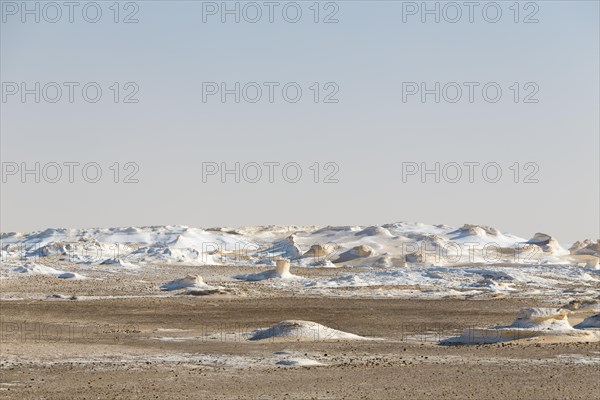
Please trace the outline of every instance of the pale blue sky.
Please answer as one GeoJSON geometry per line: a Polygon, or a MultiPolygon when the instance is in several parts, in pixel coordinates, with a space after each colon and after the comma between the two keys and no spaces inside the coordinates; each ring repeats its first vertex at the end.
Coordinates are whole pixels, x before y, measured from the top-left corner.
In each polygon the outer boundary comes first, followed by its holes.
{"type": "Polygon", "coordinates": [[[488,224],[524,237],[539,231],[554,234],[562,243],[599,235],[599,3],[595,1],[538,1],[537,24],[513,23],[512,2],[499,2],[504,13],[499,23],[487,23],[477,11],[474,23],[421,23],[417,15],[402,23],[402,1],[338,1],[337,24],[313,23],[309,2],[300,2],[304,15],[298,24],[286,23],[277,12],[275,23],[222,23],[213,15],[203,24],[201,1],[140,1],[136,24],[113,23],[109,2],[100,2],[104,17],[96,24],[86,23],[77,12],[75,23],[20,22],[19,16],[8,15],[1,27],[1,77],[3,82],[98,82],[105,91],[101,102],[22,103],[12,97],[2,104],[1,158],[3,162],[99,162],[106,173],[113,162],[136,161],[140,167],[138,184],[114,184],[109,177],[98,182],[22,183],[15,177],[2,184],[1,231],[26,231],[51,227],[72,227],[183,224],[193,226],[277,224],[373,224],[403,220],[460,225],[464,223],[488,224]],[[202,162],[300,162],[306,175],[312,162],[337,162],[339,184],[315,184],[308,177],[295,184],[284,182],[222,183],[217,179],[202,183],[202,162]],[[402,182],[402,162],[498,162],[506,175],[514,162],[536,162],[540,167],[537,184],[514,184],[509,177],[494,185],[477,178],[475,183],[402,182]],[[302,102],[221,103],[217,101],[202,102],[202,82],[237,82],[297,82],[305,89],[302,102]],[[504,90],[502,99],[493,105],[479,98],[473,103],[402,102],[402,82],[497,82],[504,90]],[[308,88],[313,82],[335,82],[339,87],[338,104],[313,103],[308,88]],[[513,103],[509,87],[514,82],[535,82],[539,87],[538,104],[513,103]],[[133,81],[139,86],[138,104],[112,103],[109,85],[133,81]]]}

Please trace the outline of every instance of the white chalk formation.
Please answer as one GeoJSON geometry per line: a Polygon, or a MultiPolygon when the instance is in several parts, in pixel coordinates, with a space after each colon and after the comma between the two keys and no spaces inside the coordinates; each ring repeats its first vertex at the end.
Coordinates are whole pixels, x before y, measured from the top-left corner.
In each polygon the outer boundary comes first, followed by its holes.
{"type": "Polygon", "coordinates": [[[279,259],[277,260],[276,261],[276,274],[282,277],[290,275],[290,261],[287,259],[279,259]]]}
{"type": "Polygon", "coordinates": [[[561,308],[522,308],[517,314],[517,318],[510,327],[513,328],[547,330],[569,330],[573,329],[568,320],[569,311],[561,308]]]}
{"type": "Polygon", "coordinates": [[[548,253],[554,255],[567,255],[571,253],[562,247],[557,240],[553,237],[544,233],[540,233],[538,232],[526,243],[537,246],[545,253],[548,253]]]}
{"type": "Polygon", "coordinates": [[[235,279],[249,281],[259,281],[273,279],[296,279],[300,277],[293,275],[290,271],[290,259],[276,259],[276,268],[273,270],[269,270],[258,273],[252,274],[247,274],[234,276],[235,279]]]}
{"type": "Polygon", "coordinates": [[[216,293],[220,292],[224,289],[219,286],[212,286],[205,283],[203,279],[200,275],[192,276],[194,275],[188,275],[186,277],[174,280],[162,285],[160,289],[164,291],[187,290],[187,294],[200,295],[216,293]]]}
{"type": "Polygon", "coordinates": [[[580,329],[576,329],[570,325],[567,317],[570,312],[568,310],[557,308],[523,308],[518,312],[516,320],[510,326],[499,326],[491,328],[476,328],[464,330],[459,338],[450,339],[442,342],[446,344],[487,344],[525,339],[530,339],[544,337],[549,337],[556,341],[596,341],[600,340],[600,336],[594,334],[580,329]]]}
{"type": "MultiPolygon", "coordinates": [[[[28,233],[2,233],[2,260],[16,260],[50,257],[49,261],[65,257],[73,263],[101,264],[109,256],[122,259],[118,266],[126,266],[122,260],[138,265],[173,263],[188,265],[255,265],[260,260],[281,257],[297,262],[307,258],[326,258],[334,263],[342,263],[348,266],[371,266],[377,264],[381,256],[415,263],[457,265],[474,262],[488,264],[506,263],[539,264],[581,264],[592,267],[598,264],[600,242],[596,239],[588,239],[574,243],[569,250],[562,248],[557,239],[547,234],[539,233],[529,240],[487,226],[467,224],[457,229],[442,225],[430,225],[419,223],[400,222],[378,226],[260,226],[235,229],[223,228],[200,229],[183,226],[162,226],[91,229],[51,229],[28,233]],[[241,258],[236,248],[246,249],[241,258]],[[491,243],[493,256],[489,253],[491,243]]],[[[119,260],[109,260],[106,264],[119,260]]]]}
{"type": "Polygon", "coordinates": [[[359,258],[363,258],[371,256],[374,252],[373,248],[367,245],[360,245],[354,247],[347,251],[340,254],[338,258],[332,261],[335,263],[341,263],[351,261],[359,258]]]}
{"type": "Polygon", "coordinates": [[[311,246],[311,247],[305,254],[304,252],[304,257],[312,257],[317,258],[326,257],[329,253],[328,249],[324,246],[319,244],[315,244],[311,246]]]}
{"type": "MultiPolygon", "coordinates": [[[[598,239],[588,239],[575,243],[566,253],[551,235],[537,234],[529,240],[487,226],[467,225],[457,229],[444,225],[399,222],[377,226],[263,226],[239,228],[192,228],[184,226],[154,226],[133,228],[51,229],[28,233],[2,233],[0,279],[41,279],[38,275],[51,275],[66,279],[82,278],[74,272],[82,271],[95,279],[102,279],[107,274],[131,274],[160,273],[162,265],[219,265],[250,268],[238,279],[250,281],[266,280],[267,285],[298,290],[311,290],[313,294],[328,295],[339,289],[358,286],[366,288],[347,294],[361,296],[368,291],[378,296],[418,296],[424,298],[454,296],[479,297],[498,296],[567,298],[596,295],[600,275],[593,269],[599,267],[598,239]],[[344,274],[332,272],[321,278],[315,273],[308,279],[295,277],[299,268],[326,268],[343,267],[344,274]],[[283,266],[275,267],[277,257],[290,260],[294,269],[290,271],[283,266]],[[29,262],[51,267],[55,270],[25,266],[29,262]],[[495,277],[501,270],[509,279],[495,277]],[[495,276],[487,277],[489,271],[495,276]]],[[[229,272],[228,276],[241,272],[229,272]]]]}

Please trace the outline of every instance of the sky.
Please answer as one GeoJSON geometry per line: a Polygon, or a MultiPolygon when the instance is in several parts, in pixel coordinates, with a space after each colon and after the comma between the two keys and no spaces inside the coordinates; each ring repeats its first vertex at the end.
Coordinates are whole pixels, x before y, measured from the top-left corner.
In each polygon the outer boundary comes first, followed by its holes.
{"type": "Polygon", "coordinates": [[[551,234],[563,243],[600,236],[600,160],[599,1],[474,2],[471,9],[462,2],[422,2],[383,1],[211,2],[193,1],[77,2],[70,8],[58,1],[1,2],[0,75],[2,83],[0,149],[2,167],[0,222],[1,232],[42,230],[48,227],[98,227],[178,224],[197,227],[264,225],[365,225],[410,221],[459,226],[465,223],[488,225],[526,238],[539,231],[551,234]]]}

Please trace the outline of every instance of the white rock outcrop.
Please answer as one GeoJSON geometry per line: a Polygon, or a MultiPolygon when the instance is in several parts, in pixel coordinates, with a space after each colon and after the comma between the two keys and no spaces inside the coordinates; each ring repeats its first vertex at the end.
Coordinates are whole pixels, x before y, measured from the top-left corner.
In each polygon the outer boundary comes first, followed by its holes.
{"type": "Polygon", "coordinates": [[[534,237],[527,241],[527,244],[535,245],[539,247],[544,253],[548,253],[554,255],[565,255],[569,254],[569,251],[563,248],[555,238],[549,235],[542,233],[537,232],[534,237]]]}
{"type": "Polygon", "coordinates": [[[206,284],[203,279],[200,275],[192,276],[194,275],[188,275],[186,277],[174,280],[164,284],[160,288],[161,290],[166,291],[170,291],[186,289],[189,294],[197,295],[217,293],[224,289],[221,287],[217,287],[206,284]]]}
{"type": "Polygon", "coordinates": [[[475,328],[465,329],[460,337],[446,340],[442,343],[449,344],[486,344],[542,337],[549,337],[556,341],[562,341],[566,342],[575,341],[596,341],[600,340],[600,336],[588,331],[573,328],[570,324],[567,317],[570,312],[568,310],[557,308],[523,308],[518,312],[516,320],[510,326],[500,326],[489,328],[475,328]]]}

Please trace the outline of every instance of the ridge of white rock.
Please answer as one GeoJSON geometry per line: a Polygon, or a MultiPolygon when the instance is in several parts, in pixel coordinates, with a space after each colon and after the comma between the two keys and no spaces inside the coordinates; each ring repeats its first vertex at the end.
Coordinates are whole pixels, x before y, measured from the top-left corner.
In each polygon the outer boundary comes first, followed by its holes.
{"type": "Polygon", "coordinates": [[[99,264],[108,259],[116,259],[131,264],[236,265],[241,266],[272,265],[271,261],[279,257],[292,260],[296,266],[310,267],[335,264],[336,267],[404,266],[407,261],[413,264],[445,266],[472,264],[570,265],[594,268],[599,264],[598,241],[589,239],[574,244],[570,250],[565,250],[554,237],[539,232],[529,240],[483,225],[466,224],[459,228],[408,222],[398,222],[390,224],[367,226],[262,226],[235,228],[213,228],[203,229],[184,226],[165,226],[71,229],[50,229],[28,233],[2,233],[2,258],[9,261],[43,259],[47,257],[52,260],[61,259],[80,264],[99,264]]]}

